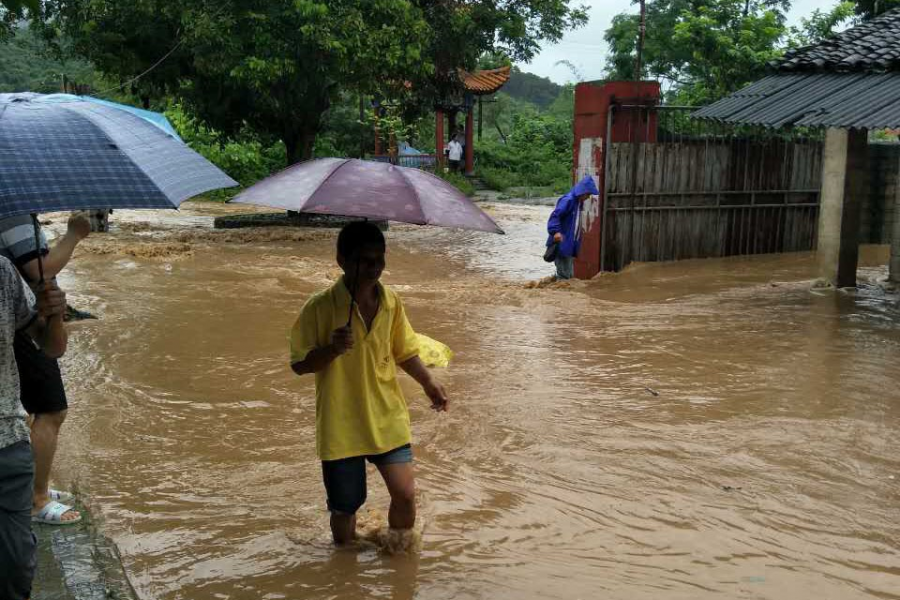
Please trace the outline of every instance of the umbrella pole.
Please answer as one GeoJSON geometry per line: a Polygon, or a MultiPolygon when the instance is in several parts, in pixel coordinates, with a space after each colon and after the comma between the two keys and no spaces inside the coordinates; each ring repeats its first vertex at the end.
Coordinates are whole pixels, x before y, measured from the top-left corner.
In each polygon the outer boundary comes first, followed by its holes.
{"type": "Polygon", "coordinates": [[[358,285],[357,283],[359,274],[360,262],[359,251],[357,255],[355,273],[354,279],[352,283],[352,288],[350,291],[351,298],[350,307],[348,318],[347,327],[350,328],[351,326],[353,311],[355,300],[355,295],[358,285]]]}
{"type": "MultiPolygon", "coordinates": [[[[360,265],[360,252],[358,249],[357,253],[355,275],[352,284],[352,288],[350,291],[351,299],[347,327],[350,328],[351,326],[355,296],[358,285],[358,280],[360,265]]],[[[363,221],[367,222],[369,218],[364,218],[363,221]]]]}
{"type": "Polygon", "coordinates": [[[32,213],[32,217],[34,226],[35,242],[35,246],[37,253],[39,276],[39,284],[44,284],[44,272],[41,248],[40,229],[37,213],[32,213]]]}

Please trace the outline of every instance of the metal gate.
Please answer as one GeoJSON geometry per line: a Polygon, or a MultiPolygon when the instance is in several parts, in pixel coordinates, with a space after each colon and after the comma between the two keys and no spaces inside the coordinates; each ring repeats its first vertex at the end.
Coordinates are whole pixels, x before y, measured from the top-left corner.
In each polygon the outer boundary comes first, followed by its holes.
{"type": "Polygon", "coordinates": [[[600,263],[603,270],[620,270],[630,262],[661,261],[811,250],[815,249],[821,177],[822,141],[815,133],[780,132],[749,128],[735,128],[688,118],[693,107],[619,105],[611,108],[612,121],[617,117],[630,120],[628,142],[606,144],[600,263]]]}

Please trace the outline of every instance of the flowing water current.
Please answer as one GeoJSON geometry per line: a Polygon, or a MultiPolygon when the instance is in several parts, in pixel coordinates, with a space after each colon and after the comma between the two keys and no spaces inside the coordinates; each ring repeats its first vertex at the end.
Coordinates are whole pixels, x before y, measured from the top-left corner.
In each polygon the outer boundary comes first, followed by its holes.
{"type": "MultiPolygon", "coordinates": [[[[457,353],[449,368],[435,371],[452,396],[450,413],[433,414],[415,383],[402,376],[412,418],[420,500],[421,550],[407,554],[386,553],[374,543],[337,551],[330,545],[320,468],[315,456],[314,382],[288,369],[287,333],[307,297],[339,276],[333,260],[335,231],[291,229],[212,230],[212,216],[235,209],[193,202],[180,212],[116,212],[113,233],[87,239],[61,279],[72,304],[101,318],[74,324],[64,367],[72,407],[62,435],[55,480],[77,489],[121,553],[132,582],[143,599],[182,599],[650,599],[758,598],[804,600],[900,597],[900,300],[873,283],[885,275],[886,249],[866,247],[857,293],[811,289],[815,262],[808,254],[634,265],[622,273],[566,284],[534,283],[551,271],[540,258],[547,207],[489,205],[507,236],[391,226],[385,282],[400,291],[415,329],[447,344],[457,353]]],[[[362,520],[377,529],[389,502],[375,471],[370,471],[370,494],[362,520]]]]}

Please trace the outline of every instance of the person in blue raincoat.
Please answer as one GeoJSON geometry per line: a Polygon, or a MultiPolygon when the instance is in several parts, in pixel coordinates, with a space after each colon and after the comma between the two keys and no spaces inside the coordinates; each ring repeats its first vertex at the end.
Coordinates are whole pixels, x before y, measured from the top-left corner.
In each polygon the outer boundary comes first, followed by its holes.
{"type": "Polygon", "coordinates": [[[548,247],[558,241],[559,246],[555,261],[557,279],[571,279],[574,275],[574,257],[578,255],[581,241],[580,231],[578,229],[579,215],[583,202],[592,195],[600,195],[592,176],[586,176],[581,180],[566,194],[559,199],[548,221],[547,228],[549,236],[546,243],[548,247]]]}

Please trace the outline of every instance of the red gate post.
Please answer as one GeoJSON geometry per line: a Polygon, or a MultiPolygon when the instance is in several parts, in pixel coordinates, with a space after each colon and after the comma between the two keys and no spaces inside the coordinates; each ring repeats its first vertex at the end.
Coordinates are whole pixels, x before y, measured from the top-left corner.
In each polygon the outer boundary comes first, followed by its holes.
{"type": "MultiPolygon", "coordinates": [[[[615,105],[650,105],[658,102],[660,97],[660,84],[654,81],[637,82],[588,82],[577,84],[575,92],[573,167],[573,180],[577,181],[587,175],[593,175],[601,196],[586,201],[582,208],[581,229],[582,240],[579,255],[575,261],[575,276],[580,279],[589,279],[601,272],[602,220],[605,198],[606,154],[610,143],[637,141],[646,135],[633,139],[632,132],[634,109],[622,108],[616,110],[614,116],[609,107],[615,105]]],[[[656,141],[655,116],[649,127],[644,129],[650,131],[650,138],[642,141],[656,141]]]]}

